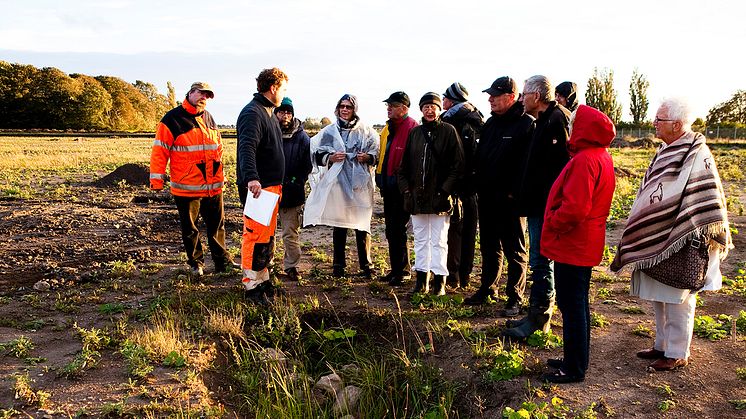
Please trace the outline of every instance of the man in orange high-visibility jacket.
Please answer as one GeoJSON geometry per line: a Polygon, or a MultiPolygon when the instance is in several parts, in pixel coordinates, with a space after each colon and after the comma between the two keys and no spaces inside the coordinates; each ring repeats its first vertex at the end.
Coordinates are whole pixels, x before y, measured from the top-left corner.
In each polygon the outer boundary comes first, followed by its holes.
{"type": "MultiPolygon", "coordinates": [[[[264,69],[257,78],[257,91],[250,102],[244,107],[239,115],[236,126],[237,132],[237,185],[241,201],[244,206],[249,192],[256,199],[264,190],[281,195],[285,164],[281,127],[272,109],[280,105],[285,94],[288,76],[278,68],[264,69]]],[[[246,299],[256,303],[265,303],[275,295],[268,268],[272,255],[279,205],[276,203],[270,224],[266,226],[244,215],[244,226],[242,238],[241,261],[246,299]]]]}
{"type": "Polygon", "coordinates": [[[170,159],[170,189],[176,203],[179,215],[183,241],[189,265],[194,276],[203,276],[204,256],[199,229],[194,225],[201,214],[207,228],[207,239],[216,272],[222,272],[235,267],[225,244],[224,211],[222,189],[224,181],[222,160],[223,148],[222,139],[212,115],[205,110],[207,100],[214,97],[211,87],[202,81],[193,83],[182,104],[165,114],[157,126],[156,137],[152,148],[150,164],[150,183],[153,190],[161,190],[164,186],[166,167],[170,159]]]}

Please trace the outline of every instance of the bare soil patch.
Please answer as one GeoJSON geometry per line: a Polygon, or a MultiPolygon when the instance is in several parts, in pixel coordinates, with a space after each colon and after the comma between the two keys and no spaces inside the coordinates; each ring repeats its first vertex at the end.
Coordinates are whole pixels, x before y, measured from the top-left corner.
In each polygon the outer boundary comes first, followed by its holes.
{"type": "MultiPolygon", "coordinates": [[[[241,409],[221,368],[220,342],[215,342],[218,353],[214,366],[205,373],[204,389],[196,389],[174,370],[157,367],[148,381],[134,386],[129,380],[123,356],[114,350],[103,350],[98,365],[75,380],[61,377],[58,371],[72,360],[81,349],[81,342],[72,326],[114,329],[120,319],[134,319],[161,297],[174,294],[174,278],[185,273],[176,209],[168,197],[134,185],[148,185],[141,165],[125,165],[89,185],[72,185],[69,196],[58,199],[0,199],[0,344],[26,335],[36,344],[31,356],[45,359],[34,366],[0,352],[0,409],[13,408],[32,417],[68,417],[78,414],[101,415],[103,405],[121,402],[145,404],[155,401],[183,405],[206,403],[224,407],[226,416],[234,417],[241,409]],[[15,396],[13,375],[28,373],[34,389],[50,392],[50,404],[45,410],[25,406],[15,396]],[[114,264],[129,261],[143,274],[111,278],[114,264]],[[102,304],[122,304],[123,312],[105,313],[102,304]],[[41,279],[49,283],[51,289],[39,292],[32,287],[41,279]]],[[[439,333],[433,339],[434,352],[424,355],[425,361],[440,368],[446,377],[460,385],[452,416],[498,418],[506,406],[517,408],[527,399],[546,400],[559,396],[575,414],[591,410],[599,417],[669,417],[732,418],[745,417],[727,401],[746,399],[746,382],[737,378],[736,369],[746,367],[746,341],[742,335],[714,342],[694,337],[691,366],[669,373],[649,373],[645,361],[635,358],[636,351],[652,346],[653,339],[632,333],[639,325],[655,330],[651,306],[628,295],[627,276],[606,283],[598,280],[606,270],[600,266],[594,275],[592,312],[605,316],[610,325],[592,330],[590,370],[584,383],[546,387],[539,381],[547,357],[561,357],[561,349],[545,350],[524,347],[530,353],[525,374],[508,381],[489,383],[478,369],[469,344],[459,334],[439,333]],[[660,401],[674,399],[675,407],[665,414],[661,412],[660,401]],[[644,313],[627,315],[623,308],[638,306],[644,313]],[[596,297],[600,287],[610,290],[611,298],[596,297]],[[674,395],[661,395],[660,387],[669,386],[674,395]]],[[[328,310],[328,319],[355,328],[376,344],[386,346],[399,341],[429,340],[428,323],[444,320],[432,318],[427,309],[413,307],[407,295],[412,284],[392,289],[386,285],[374,286],[361,278],[354,279],[349,289],[324,289],[324,283],[312,275],[329,275],[332,263],[319,260],[319,254],[331,258],[331,228],[313,227],[301,231],[304,251],[301,267],[308,280],[300,284],[281,279],[284,291],[297,302],[317,297],[328,310]],[[396,324],[400,307],[417,315],[406,316],[403,328],[396,324]]],[[[704,293],[696,314],[737,316],[746,306],[746,297],[721,293],[704,293]]],[[[741,233],[734,236],[736,247],[722,266],[723,273],[732,278],[746,261],[746,216],[733,216],[731,222],[741,233]]],[[[239,276],[213,276],[210,266],[199,292],[205,301],[219,294],[240,293],[239,276]]],[[[499,317],[500,304],[478,308],[468,320],[476,330],[499,331],[505,319],[499,317]]],[[[226,224],[229,246],[238,248],[241,225],[240,207],[233,196],[226,200],[226,224]]],[[[376,257],[387,259],[383,220],[374,216],[373,234],[376,257]]],[[[348,271],[354,272],[357,265],[354,238],[349,237],[348,271]]],[[[607,242],[615,246],[624,224],[619,221],[608,230],[607,242]]],[[[558,314],[553,321],[553,331],[561,336],[563,322],[558,314]]],[[[322,317],[303,319],[310,324],[318,324],[322,317]]],[[[475,287],[455,292],[468,296],[475,287]]]]}

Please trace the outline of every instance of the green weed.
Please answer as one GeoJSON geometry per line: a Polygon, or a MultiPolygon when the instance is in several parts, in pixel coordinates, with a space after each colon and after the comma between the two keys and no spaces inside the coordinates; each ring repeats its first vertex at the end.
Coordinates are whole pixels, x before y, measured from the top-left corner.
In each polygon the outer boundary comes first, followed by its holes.
{"type": "Polygon", "coordinates": [[[739,400],[728,400],[729,403],[737,410],[742,410],[746,409],[746,399],[741,399],[739,400]]]}
{"type": "Polygon", "coordinates": [[[34,344],[31,339],[23,335],[6,343],[0,344],[0,350],[7,351],[13,356],[20,359],[23,359],[28,357],[34,348],[34,344]]]}
{"type": "Polygon", "coordinates": [[[45,407],[51,394],[41,390],[34,391],[31,385],[33,380],[29,378],[28,373],[24,374],[15,374],[11,377],[15,379],[14,389],[15,393],[15,398],[21,400],[26,406],[34,406],[42,408],[45,407]]]}
{"type": "Polygon", "coordinates": [[[661,413],[665,413],[672,409],[676,406],[676,402],[674,400],[666,399],[667,400],[660,401],[658,404],[658,409],[661,413]]]}
{"type": "Polygon", "coordinates": [[[552,417],[553,418],[564,418],[569,410],[561,398],[554,396],[549,403],[542,401],[537,402],[531,401],[524,401],[517,411],[510,407],[505,407],[502,412],[502,417],[508,419],[543,419],[552,417]]]}
{"type": "Polygon", "coordinates": [[[98,307],[100,313],[107,315],[118,314],[124,312],[126,308],[125,304],[119,303],[105,303],[98,307]]]}
{"type": "Polygon", "coordinates": [[[626,314],[645,314],[644,310],[638,306],[626,306],[628,307],[623,307],[619,310],[626,314]]]}
{"type": "Polygon", "coordinates": [[[590,326],[594,328],[604,328],[609,325],[609,322],[604,315],[593,312],[591,314],[590,322],[590,326]]]}
{"type": "Polygon", "coordinates": [[[731,317],[723,314],[719,314],[715,318],[705,315],[695,317],[694,322],[694,334],[700,337],[713,341],[721,340],[729,335],[731,326],[731,317]]]}
{"type": "Polygon", "coordinates": [[[552,349],[564,346],[563,345],[563,341],[561,337],[555,334],[551,330],[545,334],[542,330],[538,330],[533,332],[533,334],[528,337],[526,342],[529,346],[538,348],[547,349],[552,349]]]}
{"type": "Polygon", "coordinates": [[[125,359],[127,366],[128,374],[138,380],[143,379],[149,375],[153,370],[148,358],[148,354],[144,347],[129,340],[125,340],[121,345],[119,351],[125,359]]]}
{"type": "Polygon", "coordinates": [[[642,337],[650,338],[654,337],[654,331],[653,331],[649,328],[641,324],[635,327],[632,332],[635,335],[642,337]]]}
{"type": "Polygon", "coordinates": [[[607,288],[602,287],[597,290],[596,294],[598,298],[602,300],[606,300],[610,299],[613,293],[613,291],[607,288]]]}

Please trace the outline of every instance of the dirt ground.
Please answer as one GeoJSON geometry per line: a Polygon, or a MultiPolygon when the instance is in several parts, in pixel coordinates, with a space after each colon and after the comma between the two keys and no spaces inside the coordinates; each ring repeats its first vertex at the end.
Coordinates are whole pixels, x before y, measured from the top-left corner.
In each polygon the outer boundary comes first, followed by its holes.
{"type": "MultiPolygon", "coordinates": [[[[59,199],[1,199],[0,209],[0,343],[26,335],[36,344],[32,355],[47,360],[33,366],[0,352],[0,409],[16,408],[31,417],[65,417],[96,410],[106,403],[114,403],[132,394],[122,356],[113,351],[104,352],[99,364],[79,379],[60,378],[55,370],[71,361],[80,348],[80,339],[70,327],[74,324],[87,328],[111,326],[111,316],[100,312],[100,304],[118,302],[135,309],[167,289],[167,279],[185,268],[178,256],[182,249],[175,206],[166,195],[150,192],[138,185],[144,182],[136,167],[116,173],[102,173],[100,182],[72,185],[69,196],[59,199]],[[162,264],[148,279],[124,279],[103,293],[95,285],[111,268],[109,262],[131,260],[139,267],[162,264]],[[50,407],[43,411],[23,407],[14,396],[12,374],[27,370],[35,388],[50,392],[50,407]],[[51,286],[49,290],[34,290],[34,284],[43,279],[51,286]],[[73,288],[78,298],[66,297],[73,288]],[[119,184],[125,178],[129,186],[119,184]],[[65,309],[75,303],[77,309],[65,309]]],[[[647,372],[647,362],[635,357],[635,352],[652,346],[652,339],[631,333],[638,324],[655,330],[651,306],[628,295],[628,281],[623,277],[613,282],[593,284],[592,297],[599,287],[610,288],[615,305],[594,297],[591,310],[605,316],[610,325],[592,330],[590,369],[585,382],[545,388],[545,393],[561,397],[576,412],[593,405],[599,417],[636,417],[729,418],[746,417],[743,411],[736,410],[728,401],[746,399],[746,382],[737,378],[736,369],[746,367],[746,341],[743,336],[713,342],[694,337],[690,366],[674,372],[647,372]],[[675,400],[675,407],[663,414],[658,404],[666,399],[675,400]],[[645,313],[627,315],[622,308],[638,305],[645,313]],[[667,385],[674,393],[664,396],[659,390],[667,385]]],[[[504,382],[486,383],[476,369],[469,345],[460,336],[446,337],[435,343],[435,350],[426,360],[441,368],[446,376],[461,385],[455,405],[457,417],[500,417],[504,406],[518,407],[528,396],[527,384],[541,389],[540,377],[547,357],[561,357],[561,349],[549,351],[530,348],[529,370],[520,377],[504,382]]],[[[391,291],[373,292],[366,281],[356,278],[351,291],[353,298],[338,289],[325,291],[312,282],[301,284],[283,281],[283,288],[301,302],[310,294],[333,303],[337,311],[364,322],[366,311],[378,308],[396,311],[395,294],[401,305],[411,307],[406,295],[412,284],[391,291]]],[[[304,253],[301,268],[307,273],[315,267],[329,273],[331,265],[311,259],[311,248],[331,256],[331,228],[315,227],[302,230],[304,253]]],[[[707,292],[696,314],[737,316],[746,306],[746,297],[707,292]]],[[[723,273],[731,278],[745,264],[746,216],[733,216],[731,222],[741,233],[734,236],[736,248],[722,266],[723,273]]],[[[469,321],[477,330],[503,325],[504,321],[499,315],[500,304],[480,308],[469,321]]],[[[236,247],[242,219],[234,196],[225,203],[229,246],[236,247]]],[[[218,378],[207,381],[204,396],[223,404],[231,412],[231,397],[225,383],[218,378]]],[[[239,277],[214,276],[206,282],[205,293],[239,292],[239,277]]],[[[375,255],[385,258],[386,250],[379,205],[373,221],[375,255]]],[[[167,373],[157,368],[149,385],[165,393],[173,382],[167,373]]],[[[618,221],[608,233],[607,242],[614,246],[625,223],[618,221]]],[[[348,270],[355,266],[354,238],[349,238],[348,270]]],[[[561,316],[555,316],[553,331],[561,336],[561,316]]]]}

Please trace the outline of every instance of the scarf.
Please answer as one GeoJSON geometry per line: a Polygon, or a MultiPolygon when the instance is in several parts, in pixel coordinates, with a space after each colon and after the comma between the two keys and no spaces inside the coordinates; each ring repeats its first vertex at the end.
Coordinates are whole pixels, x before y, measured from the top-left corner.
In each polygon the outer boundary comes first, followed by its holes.
{"type": "Polygon", "coordinates": [[[732,244],[728,222],[725,196],[715,162],[702,134],[688,132],[676,141],[658,150],[643,179],[620,242],[611,269],[617,271],[627,264],[632,264],[637,269],[650,268],[678,251],[693,238],[702,236],[712,240],[709,244],[721,247],[721,258],[725,257],[732,244]]]}
{"type": "Polygon", "coordinates": [[[282,134],[282,138],[285,139],[291,139],[300,128],[301,122],[298,118],[293,118],[288,127],[286,128],[285,128],[281,126],[282,134]]]}

